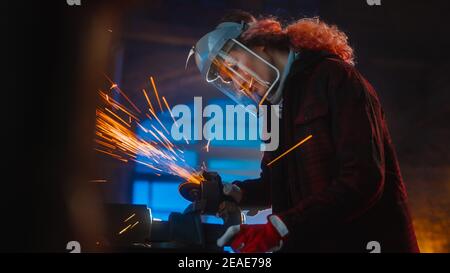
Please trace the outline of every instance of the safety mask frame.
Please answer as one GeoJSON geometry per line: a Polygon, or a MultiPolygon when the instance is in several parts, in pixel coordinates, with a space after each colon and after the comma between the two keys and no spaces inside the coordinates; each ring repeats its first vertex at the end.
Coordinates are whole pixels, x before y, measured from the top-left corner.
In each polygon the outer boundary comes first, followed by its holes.
{"type": "Polygon", "coordinates": [[[247,105],[255,104],[259,106],[263,103],[279,81],[280,77],[280,70],[255,52],[236,39],[233,38],[226,42],[220,50],[213,56],[209,67],[204,75],[207,82],[218,89],[237,103],[247,105]],[[248,54],[254,66],[262,65],[267,66],[270,78],[268,81],[264,79],[255,71],[238,60],[229,55],[231,52],[237,50],[242,54],[248,54]]]}

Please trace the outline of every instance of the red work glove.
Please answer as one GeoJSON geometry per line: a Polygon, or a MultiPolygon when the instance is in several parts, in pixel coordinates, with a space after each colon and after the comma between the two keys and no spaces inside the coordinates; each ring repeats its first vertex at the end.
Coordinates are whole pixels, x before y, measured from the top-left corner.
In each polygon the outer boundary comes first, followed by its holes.
{"type": "Polygon", "coordinates": [[[248,253],[252,253],[256,252],[258,253],[271,252],[279,250],[288,233],[287,227],[277,215],[269,215],[267,224],[249,225],[243,224],[229,227],[222,237],[217,240],[218,247],[224,247],[229,241],[232,248],[235,252],[248,253]]]}

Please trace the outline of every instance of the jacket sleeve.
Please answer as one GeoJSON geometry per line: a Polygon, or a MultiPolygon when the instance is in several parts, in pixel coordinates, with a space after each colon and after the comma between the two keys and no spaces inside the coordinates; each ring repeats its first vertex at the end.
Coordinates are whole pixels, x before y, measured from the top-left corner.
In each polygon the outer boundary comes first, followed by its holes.
{"type": "Polygon", "coordinates": [[[269,171],[265,164],[268,156],[268,152],[265,152],[261,163],[261,169],[262,169],[260,178],[241,181],[236,181],[232,183],[236,185],[241,189],[242,193],[242,198],[240,204],[241,207],[245,209],[256,208],[267,208],[271,206],[271,202],[270,183],[268,177],[269,171]]]}
{"type": "Polygon", "coordinates": [[[328,97],[331,116],[332,139],[334,143],[337,166],[337,171],[330,186],[321,192],[305,198],[289,210],[278,214],[288,228],[289,232],[293,233],[300,238],[324,231],[336,224],[347,222],[362,214],[380,198],[384,185],[384,156],[382,134],[378,123],[381,111],[378,101],[374,92],[371,87],[353,67],[339,62],[329,62],[320,73],[324,73],[328,83],[325,91],[328,97]]]}

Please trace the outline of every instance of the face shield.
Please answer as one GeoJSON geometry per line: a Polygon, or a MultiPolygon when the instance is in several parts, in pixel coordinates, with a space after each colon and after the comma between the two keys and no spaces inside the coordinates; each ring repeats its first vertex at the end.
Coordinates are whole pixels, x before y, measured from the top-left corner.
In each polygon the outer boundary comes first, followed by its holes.
{"type": "Polygon", "coordinates": [[[211,84],[238,103],[246,105],[251,104],[259,105],[265,100],[267,96],[279,79],[279,74],[278,70],[264,59],[235,39],[231,39],[218,51],[215,57],[211,60],[211,64],[206,76],[206,81],[211,84]]]}
{"type": "Polygon", "coordinates": [[[189,55],[195,54],[196,63],[202,75],[208,83],[212,85],[239,104],[248,105],[261,105],[279,81],[280,74],[277,68],[243,44],[236,40],[240,35],[245,27],[243,24],[228,22],[220,24],[214,31],[207,34],[199,40],[189,55]]]}

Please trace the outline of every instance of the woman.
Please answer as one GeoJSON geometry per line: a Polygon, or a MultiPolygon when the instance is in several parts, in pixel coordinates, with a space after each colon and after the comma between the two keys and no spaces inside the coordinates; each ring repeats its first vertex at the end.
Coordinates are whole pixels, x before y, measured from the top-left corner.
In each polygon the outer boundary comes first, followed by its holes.
{"type": "MultiPolygon", "coordinates": [[[[225,17],[222,24],[202,38],[193,49],[199,69],[206,80],[239,102],[251,101],[280,106],[280,142],[277,150],[264,152],[261,177],[255,180],[237,181],[224,187],[224,193],[233,197],[242,208],[259,208],[272,206],[273,214],[269,216],[267,224],[257,225],[243,225],[231,227],[218,241],[219,247],[229,243],[236,252],[265,252],[277,250],[289,252],[368,252],[372,244],[382,252],[419,252],[407,204],[407,198],[397,159],[380,102],[374,89],[355,68],[353,50],[348,44],[346,35],[334,26],[330,26],[316,18],[302,19],[284,28],[273,18],[256,19],[246,12],[236,12],[225,17]],[[268,163],[309,135],[313,136],[310,140],[269,166],[268,163]]],[[[224,216],[231,207],[224,202],[221,212],[224,216]]]]}

